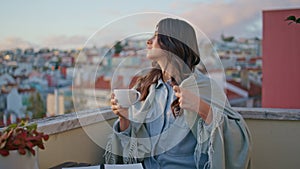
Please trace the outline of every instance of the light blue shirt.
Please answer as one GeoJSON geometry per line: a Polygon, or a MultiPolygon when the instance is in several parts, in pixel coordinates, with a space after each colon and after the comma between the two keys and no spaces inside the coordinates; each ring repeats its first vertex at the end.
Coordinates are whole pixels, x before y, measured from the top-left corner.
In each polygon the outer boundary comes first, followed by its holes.
{"type": "MultiPolygon", "coordinates": [[[[164,112],[162,113],[152,121],[145,124],[148,133],[151,140],[151,146],[152,151],[150,157],[146,157],[144,160],[144,169],[156,169],[160,168],[165,169],[191,169],[196,168],[196,164],[194,156],[195,147],[197,143],[197,141],[191,131],[175,146],[168,150],[160,154],[157,154],[157,146],[161,133],[165,132],[171,127],[175,120],[174,116],[173,116],[171,108],[171,104],[176,98],[173,91],[172,87],[169,83],[165,83],[161,80],[159,80],[155,90],[165,90],[166,92],[161,93],[167,93],[166,104],[164,112]]],[[[124,132],[119,132],[119,125],[118,120],[114,126],[114,130],[119,134],[121,133],[126,135],[130,135],[129,133],[131,130],[131,125],[124,132]]],[[[201,162],[202,167],[207,161],[207,155],[203,155],[201,162]]],[[[121,142],[126,141],[121,138],[121,142]]],[[[176,138],[176,135],[170,137],[176,138]]]]}

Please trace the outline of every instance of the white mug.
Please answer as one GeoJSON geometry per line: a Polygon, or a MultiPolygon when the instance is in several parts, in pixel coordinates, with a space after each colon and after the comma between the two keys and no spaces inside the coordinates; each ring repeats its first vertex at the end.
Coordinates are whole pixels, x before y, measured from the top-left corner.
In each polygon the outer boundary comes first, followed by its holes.
{"type": "Polygon", "coordinates": [[[118,103],[121,107],[125,107],[126,108],[134,104],[139,101],[141,94],[137,90],[133,89],[114,89],[114,92],[113,90],[116,100],[117,98],[118,103]]]}

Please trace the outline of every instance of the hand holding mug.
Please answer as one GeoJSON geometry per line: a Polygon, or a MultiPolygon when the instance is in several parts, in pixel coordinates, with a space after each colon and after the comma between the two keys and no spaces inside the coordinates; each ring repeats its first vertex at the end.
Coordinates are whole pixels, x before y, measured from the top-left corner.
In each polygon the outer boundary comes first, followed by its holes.
{"type": "Polygon", "coordinates": [[[111,106],[113,113],[119,116],[120,124],[120,131],[123,131],[127,129],[130,123],[130,122],[128,119],[128,107],[133,104],[134,104],[139,101],[140,97],[140,93],[137,91],[133,89],[115,89],[111,96],[111,106]]]}
{"type": "Polygon", "coordinates": [[[115,89],[112,94],[111,97],[111,107],[114,113],[115,114],[119,116],[123,117],[127,119],[128,117],[128,107],[134,104],[139,101],[140,97],[140,93],[134,89],[115,89]]]}
{"type": "Polygon", "coordinates": [[[124,108],[127,108],[132,105],[138,102],[140,99],[141,93],[134,89],[114,89],[114,91],[113,92],[117,100],[119,105],[124,108]]]}
{"type": "Polygon", "coordinates": [[[111,99],[110,104],[111,102],[111,108],[114,114],[115,114],[120,117],[127,119],[128,117],[128,108],[123,108],[118,104],[118,100],[115,98],[115,94],[113,92],[111,95],[111,99]]]}

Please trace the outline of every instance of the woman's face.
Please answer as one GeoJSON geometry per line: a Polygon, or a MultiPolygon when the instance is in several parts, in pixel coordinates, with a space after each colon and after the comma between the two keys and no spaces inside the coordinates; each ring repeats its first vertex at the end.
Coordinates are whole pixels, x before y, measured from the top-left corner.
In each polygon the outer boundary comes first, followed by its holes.
{"type": "Polygon", "coordinates": [[[148,40],[147,41],[147,58],[151,60],[157,61],[157,60],[162,53],[162,51],[158,43],[158,35],[156,31],[154,35],[154,36],[148,40]]]}

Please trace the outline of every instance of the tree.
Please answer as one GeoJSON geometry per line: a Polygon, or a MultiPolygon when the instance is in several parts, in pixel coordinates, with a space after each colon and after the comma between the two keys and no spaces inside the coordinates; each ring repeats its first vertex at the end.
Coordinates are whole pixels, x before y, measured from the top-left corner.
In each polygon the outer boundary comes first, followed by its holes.
{"type": "Polygon", "coordinates": [[[115,53],[115,54],[119,54],[123,49],[123,46],[122,46],[120,41],[119,41],[114,45],[115,53]]]}
{"type": "Polygon", "coordinates": [[[291,23],[300,24],[300,16],[299,18],[295,18],[297,17],[290,15],[292,16],[288,16],[285,20],[286,21],[292,21],[288,23],[288,25],[293,24],[291,23]]]}
{"type": "Polygon", "coordinates": [[[46,112],[44,103],[39,92],[34,93],[36,94],[31,94],[31,96],[29,98],[29,106],[27,107],[27,111],[31,111],[33,114],[32,113],[32,118],[43,118],[45,116],[46,112]]]}
{"type": "Polygon", "coordinates": [[[234,38],[233,36],[225,37],[223,33],[221,36],[221,37],[224,42],[231,42],[235,39],[234,38]]]}

